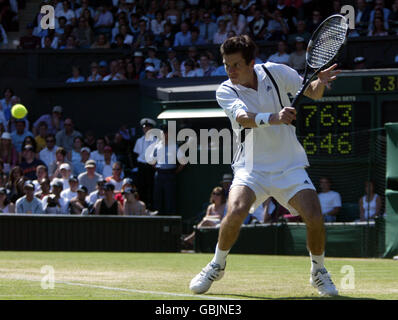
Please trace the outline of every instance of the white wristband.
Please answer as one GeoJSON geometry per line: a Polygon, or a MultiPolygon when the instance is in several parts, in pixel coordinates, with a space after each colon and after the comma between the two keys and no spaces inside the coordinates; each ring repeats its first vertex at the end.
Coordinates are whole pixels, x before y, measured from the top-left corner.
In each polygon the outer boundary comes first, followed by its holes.
{"type": "Polygon", "coordinates": [[[258,113],[255,118],[255,123],[256,123],[258,127],[266,127],[270,126],[269,121],[270,116],[271,118],[272,113],[258,113]]]}

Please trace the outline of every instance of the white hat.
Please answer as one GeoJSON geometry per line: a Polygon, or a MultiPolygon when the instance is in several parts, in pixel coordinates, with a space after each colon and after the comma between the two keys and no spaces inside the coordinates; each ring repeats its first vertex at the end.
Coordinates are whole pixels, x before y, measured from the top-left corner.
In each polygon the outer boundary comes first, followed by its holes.
{"type": "Polygon", "coordinates": [[[224,174],[221,182],[232,182],[233,179],[233,175],[231,174],[224,174]]]}
{"type": "Polygon", "coordinates": [[[148,118],[143,118],[142,120],[141,118],[140,124],[141,126],[148,125],[148,124],[154,127],[156,126],[156,122],[152,119],[148,118]]]}
{"type": "Polygon", "coordinates": [[[81,148],[80,152],[87,151],[85,152],[91,153],[91,152],[90,148],[86,147],[82,147],[84,148],[81,148]]]}
{"type": "Polygon", "coordinates": [[[295,39],[296,42],[305,42],[304,38],[297,36],[295,39]]]}
{"type": "Polygon", "coordinates": [[[3,132],[2,137],[1,135],[1,139],[5,139],[9,140],[13,139],[11,137],[11,134],[8,132],[3,132]]]}
{"type": "Polygon", "coordinates": [[[134,51],[134,57],[142,57],[143,55],[144,54],[140,51],[136,51],[135,53],[134,51]]]}
{"type": "Polygon", "coordinates": [[[156,72],[155,68],[151,66],[147,66],[149,67],[146,67],[145,71],[152,72],[156,72]]]}
{"type": "Polygon", "coordinates": [[[62,165],[61,163],[60,170],[64,169],[69,170],[71,170],[70,165],[67,163],[63,163],[62,165]]]}
{"type": "Polygon", "coordinates": [[[361,56],[356,57],[354,59],[354,63],[361,63],[365,61],[365,58],[361,56]]]}

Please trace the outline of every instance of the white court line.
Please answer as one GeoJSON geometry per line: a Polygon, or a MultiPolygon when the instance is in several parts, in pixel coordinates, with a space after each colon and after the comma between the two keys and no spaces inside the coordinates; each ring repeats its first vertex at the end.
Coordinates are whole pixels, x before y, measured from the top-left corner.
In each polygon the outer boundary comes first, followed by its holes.
{"type": "MultiPolygon", "coordinates": [[[[149,294],[166,296],[185,297],[192,297],[198,299],[221,300],[241,300],[241,299],[222,297],[201,295],[185,294],[157,291],[152,291],[142,290],[123,288],[111,287],[99,285],[79,283],[74,282],[60,281],[54,281],[54,283],[59,284],[92,288],[102,289],[106,290],[128,292],[132,293],[145,294],[149,294]]],[[[41,282],[41,280],[37,280],[21,276],[15,277],[8,277],[0,274],[0,278],[12,280],[19,280],[35,282],[41,282]]]]}

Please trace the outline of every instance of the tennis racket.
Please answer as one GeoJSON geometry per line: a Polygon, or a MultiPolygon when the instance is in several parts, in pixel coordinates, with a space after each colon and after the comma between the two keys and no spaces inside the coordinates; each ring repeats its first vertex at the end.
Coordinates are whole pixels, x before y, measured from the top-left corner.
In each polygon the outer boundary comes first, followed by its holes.
{"type": "Polygon", "coordinates": [[[346,42],[348,30],[348,26],[347,21],[344,16],[336,14],[329,17],[320,24],[313,34],[308,44],[306,54],[306,67],[301,89],[297,93],[290,107],[296,107],[300,98],[301,98],[309,85],[321,71],[329,67],[334,61],[340,52],[346,42]],[[311,70],[314,73],[307,79],[311,70]]]}

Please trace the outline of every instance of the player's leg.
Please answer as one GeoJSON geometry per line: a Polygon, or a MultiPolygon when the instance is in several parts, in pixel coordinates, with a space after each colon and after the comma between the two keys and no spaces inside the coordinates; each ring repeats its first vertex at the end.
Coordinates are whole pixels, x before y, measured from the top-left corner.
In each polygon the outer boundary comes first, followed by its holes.
{"type": "Polygon", "coordinates": [[[321,295],[337,295],[338,292],[329,275],[324,265],[325,237],[325,233],[324,220],[322,215],[318,196],[315,190],[309,189],[303,189],[298,192],[289,200],[288,204],[298,212],[306,224],[307,230],[307,247],[310,252],[311,264],[311,271],[310,282],[318,291],[321,295]]]}
{"type": "Polygon", "coordinates": [[[226,264],[226,258],[230,250],[238,237],[241,226],[248,214],[251,206],[256,199],[255,193],[249,187],[237,185],[232,187],[229,193],[227,207],[228,205],[227,213],[221,223],[215,255],[211,262],[197,275],[192,280],[190,284],[190,289],[196,293],[205,293],[210,287],[213,282],[222,278],[226,264]]]}

